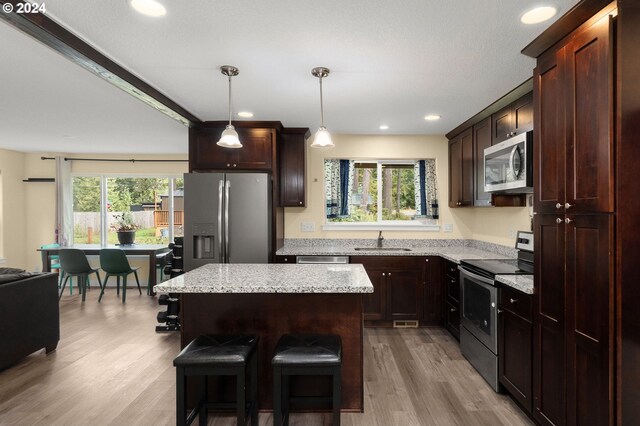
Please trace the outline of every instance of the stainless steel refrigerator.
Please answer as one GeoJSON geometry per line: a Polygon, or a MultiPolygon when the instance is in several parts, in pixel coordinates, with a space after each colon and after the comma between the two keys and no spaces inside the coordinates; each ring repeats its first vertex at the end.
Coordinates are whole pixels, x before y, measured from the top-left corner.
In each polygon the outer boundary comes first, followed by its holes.
{"type": "Polygon", "coordinates": [[[269,263],[272,247],[272,216],[271,184],[270,176],[265,173],[190,173],[184,175],[184,267],[186,272],[208,263],[269,263]]]}

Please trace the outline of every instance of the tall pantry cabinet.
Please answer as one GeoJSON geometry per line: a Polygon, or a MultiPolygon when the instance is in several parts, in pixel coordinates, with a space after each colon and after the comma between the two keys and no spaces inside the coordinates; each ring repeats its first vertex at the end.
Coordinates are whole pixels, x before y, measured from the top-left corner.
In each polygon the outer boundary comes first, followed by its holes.
{"type": "MultiPolygon", "coordinates": [[[[630,87],[638,97],[638,83],[621,80],[621,65],[628,61],[637,69],[640,43],[629,43],[629,36],[621,31],[623,25],[640,25],[639,1],[630,6],[621,0],[611,3],[583,0],[522,52],[538,59],[534,73],[534,163],[535,173],[534,196],[535,268],[534,279],[534,418],[542,425],[605,425],[622,424],[638,418],[638,364],[619,362],[626,351],[638,351],[637,345],[622,346],[625,329],[616,327],[630,313],[622,311],[621,302],[627,293],[635,302],[636,315],[640,306],[637,288],[625,293],[625,285],[630,286],[628,279],[638,280],[637,266],[627,278],[620,273],[620,267],[631,260],[625,257],[622,248],[629,236],[619,234],[619,225],[639,222],[619,207],[627,202],[627,197],[637,198],[621,179],[620,168],[640,182],[640,171],[627,169],[629,160],[619,155],[621,148],[640,143],[636,135],[621,136],[620,128],[628,119],[620,109],[620,102],[631,94],[622,92],[623,87],[630,87]]],[[[627,338],[638,339],[637,328],[628,330],[627,338]]],[[[640,111],[634,110],[636,121],[640,111]]]]}

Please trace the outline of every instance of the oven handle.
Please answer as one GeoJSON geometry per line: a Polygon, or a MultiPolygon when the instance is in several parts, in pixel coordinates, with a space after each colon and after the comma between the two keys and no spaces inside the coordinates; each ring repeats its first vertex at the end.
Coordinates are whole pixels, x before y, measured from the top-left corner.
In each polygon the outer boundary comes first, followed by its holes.
{"type": "Polygon", "coordinates": [[[461,266],[458,266],[459,271],[463,274],[471,278],[482,282],[495,287],[494,281],[492,280],[477,274],[471,272],[465,269],[461,266]]]}

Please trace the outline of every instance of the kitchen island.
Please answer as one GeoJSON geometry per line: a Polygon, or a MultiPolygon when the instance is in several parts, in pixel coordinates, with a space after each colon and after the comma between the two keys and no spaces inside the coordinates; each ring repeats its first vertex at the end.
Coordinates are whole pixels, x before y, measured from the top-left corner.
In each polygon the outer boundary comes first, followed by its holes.
{"type": "MultiPolygon", "coordinates": [[[[288,333],[328,333],[341,335],[343,348],[342,373],[342,410],[363,412],[363,316],[362,293],[373,293],[373,286],[362,265],[232,264],[208,264],[158,285],[154,288],[160,293],[181,293],[181,347],[186,346],[194,338],[203,334],[231,334],[240,333],[255,334],[259,336],[259,409],[272,409],[272,375],[271,360],[277,342],[281,335],[288,333]]],[[[292,394],[310,395],[323,392],[328,383],[321,378],[301,379],[292,382],[292,394]]]]}

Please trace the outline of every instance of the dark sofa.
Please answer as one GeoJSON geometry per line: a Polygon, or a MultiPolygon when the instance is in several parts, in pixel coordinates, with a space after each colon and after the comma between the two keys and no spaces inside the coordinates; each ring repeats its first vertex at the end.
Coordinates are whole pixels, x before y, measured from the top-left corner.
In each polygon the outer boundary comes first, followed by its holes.
{"type": "Polygon", "coordinates": [[[0,268],[0,370],[3,370],[19,361],[24,357],[45,347],[47,354],[56,349],[60,336],[59,313],[57,280],[58,274],[52,273],[34,274],[12,268],[0,268]]]}

